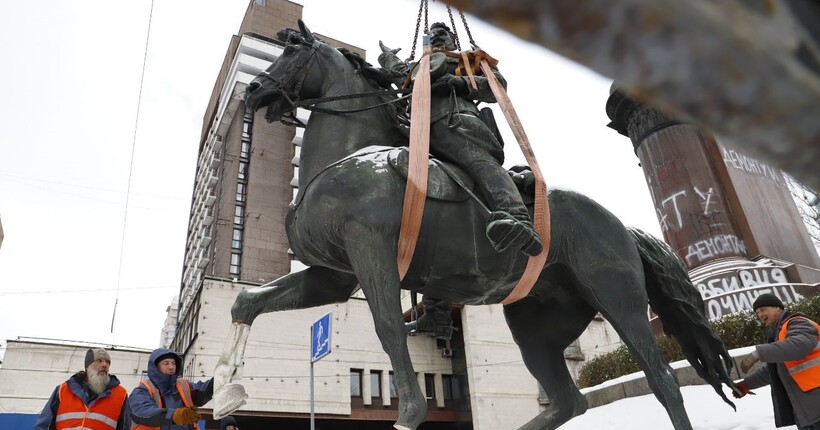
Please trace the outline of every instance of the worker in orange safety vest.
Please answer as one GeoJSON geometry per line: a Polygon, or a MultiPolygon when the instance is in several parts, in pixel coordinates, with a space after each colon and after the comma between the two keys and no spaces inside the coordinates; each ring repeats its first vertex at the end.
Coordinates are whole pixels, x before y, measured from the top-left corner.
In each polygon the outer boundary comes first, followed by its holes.
{"type": "Polygon", "coordinates": [[[109,353],[104,349],[87,349],[85,357],[85,370],[77,373],[56,387],[34,424],[34,430],[86,429],[91,430],[128,430],[131,424],[126,409],[127,393],[116,376],[109,374],[111,359],[109,353]]]}
{"type": "Polygon", "coordinates": [[[213,378],[198,382],[190,382],[182,378],[182,358],[175,352],[166,348],[160,348],[153,351],[149,358],[147,369],[148,379],[141,382],[131,393],[129,397],[130,417],[134,424],[133,430],[157,429],[162,430],[200,430],[198,423],[202,419],[196,408],[210,401],[213,395],[213,378]]]}
{"type": "Polygon", "coordinates": [[[756,362],[761,361],[767,364],[744,378],[737,386],[736,399],[745,396],[750,390],[767,385],[771,385],[775,422],[777,428],[796,424],[800,430],[820,430],[820,325],[803,314],[784,310],[783,304],[778,297],[770,293],[759,295],[753,304],[756,315],[767,326],[771,328],[769,334],[769,343],[758,345],[740,364],[741,371],[746,374],[756,362]]]}

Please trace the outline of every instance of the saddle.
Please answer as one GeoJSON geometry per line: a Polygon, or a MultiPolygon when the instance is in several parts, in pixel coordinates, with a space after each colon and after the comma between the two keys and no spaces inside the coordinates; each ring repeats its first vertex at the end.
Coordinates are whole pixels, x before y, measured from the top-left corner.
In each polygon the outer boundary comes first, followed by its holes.
{"type": "MultiPolygon", "coordinates": [[[[470,194],[466,190],[474,191],[475,180],[455,165],[430,157],[428,163],[428,183],[427,198],[443,201],[461,202],[470,198],[470,194]]],[[[327,169],[346,161],[362,157],[377,164],[386,163],[404,178],[408,177],[409,148],[403,147],[371,146],[358,151],[331,164],[325,168],[327,169]]],[[[517,187],[525,204],[530,205],[534,200],[534,192],[535,178],[527,165],[515,165],[508,171],[517,187]]],[[[304,190],[300,189],[291,206],[295,208],[301,203],[304,190]]]]}
{"type": "MultiPolygon", "coordinates": [[[[474,180],[455,165],[432,158],[428,162],[428,182],[427,197],[432,199],[446,201],[464,201],[470,197],[465,188],[470,190],[474,189],[474,180]]],[[[405,147],[397,147],[387,151],[388,164],[392,167],[406,179],[408,175],[409,148],[405,147]]]]}
{"type": "MultiPolygon", "coordinates": [[[[472,191],[474,187],[474,180],[454,164],[441,161],[431,157],[428,164],[428,186],[427,197],[438,200],[447,201],[462,201],[468,198],[469,194],[463,189],[466,188],[472,191]]],[[[520,193],[525,206],[534,204],[535,182],[535,176],[527,165],[516,165],[507,170],[520,193]]],[[[407,147],[392,148],[387,153],[388,163],[406,179],[408,175],[408,167],[409,151],[407,147]]]]}

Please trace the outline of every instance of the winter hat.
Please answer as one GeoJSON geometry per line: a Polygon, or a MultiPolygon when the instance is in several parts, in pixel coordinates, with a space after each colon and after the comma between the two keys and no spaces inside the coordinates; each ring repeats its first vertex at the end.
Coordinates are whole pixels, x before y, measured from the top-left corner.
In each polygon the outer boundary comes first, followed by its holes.
{"type": "Polygon", "coordinates": [[[757,297],[753,304],[753,309],[756,311],[758,308],[767,306],[778,307],[782,309],[784,306],[781,300],[773,294],[769,293],[764,293],[757,297]]]}
{"type": "Polygon", "coordinates": [[[220,422],[220,430],[225,430],[229,425],[238,426],[234,417],[230,416],[225,416],[227,417],[222,418],[220,422]]]}
{"type": "Polygon", "coordinates": [[[103,359],[108,361],[110,363],[111,359],[109,353],[104,349],[88,349],[85,358],[85,370],[95,361],[99,359],[103,359]]]}
{"type": "Polygon", "coordinates": [[[154,365],[158,365],[162,360],[170,358],[174,359],[175,363],[176,363],[177,367],[180,367],[179,359],[178,355],[174,352],[168,352],[168,353],[161,355],[154,361],[154,365]]]}

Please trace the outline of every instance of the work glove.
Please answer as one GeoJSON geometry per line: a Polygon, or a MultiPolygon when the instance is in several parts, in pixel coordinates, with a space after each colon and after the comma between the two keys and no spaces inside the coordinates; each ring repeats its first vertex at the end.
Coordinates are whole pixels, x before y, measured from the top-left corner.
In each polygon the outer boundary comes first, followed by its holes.
{"type": "Polygon", "coordinates": [[[748,372],[754,364],[759,361],[759,353],[755,350],[748,355],[741,361],[740,365],[740,369],[744,374],[748,372]]]}
{"type": "Polygon", "coordinates": [[[179,425],[186,425],[193,424],[199,421],[201,417],[194,407],[184,407],[175,409],[172,418],[173,423],[179,425]]]}
{"type": "Polygon", "coordinates": [[[742,381],[735,385],[735,389],[732,393],[734,398],[738,399],[742,398],[750,392],[750,389],[748,385],[745,381],[742,381]]]}

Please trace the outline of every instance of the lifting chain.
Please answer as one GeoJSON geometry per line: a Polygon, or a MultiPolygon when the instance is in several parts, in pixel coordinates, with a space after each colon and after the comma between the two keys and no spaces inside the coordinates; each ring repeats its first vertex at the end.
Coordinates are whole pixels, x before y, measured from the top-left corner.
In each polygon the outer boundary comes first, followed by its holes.
{"type": "Polygon", "coordinates": [[[424,33],[427,34],[429,30],[428,27],[428,0],[420,0],[419,9],[412,43],[411,54],[405,62],[409,64],[413,62],[415,58],[416,47],[419,36],[419,31],[421,22],[422,14],[424,17],[424,33]]]}
{"type": "MultiPolygon", "coordinates": [[[[451,26],[454,37],[454,41],[456,46],[456,51],[461,51],[461,47],[459,39],[458,34],[450,5],[449,4],[446,6],[451,26]]],[[[462,17],[463,19],[463,15],[462,13],[462,17]]]]}
{"type": "Polygon", "coordinates": [[[472,51],[478,49],[478,45],[475,42],[472,36],[470,29],[463,11],[459,10],[459,13],[467,34],[471,47],[472,51]]]}
{"type": "MultiPolygon", "coordinates": [[[[418,38],[421,25],[422,15],[424,19],[424,34],[429,34],[428,19],[428,0],[420,0],[419,7],[415,29],[410,56],[404,61],[411,64],[415,59],[418,38]]],[[[451,7],[447,5],[447,10],[457,51],[461,51],[461,46],[455,21],[451,7]]],[[[467,20],[463,11],[458,10],[459,15],[468,37],[470,45],[470,49],[475,50],[479,48],[474,40],[467,20]]]]}

